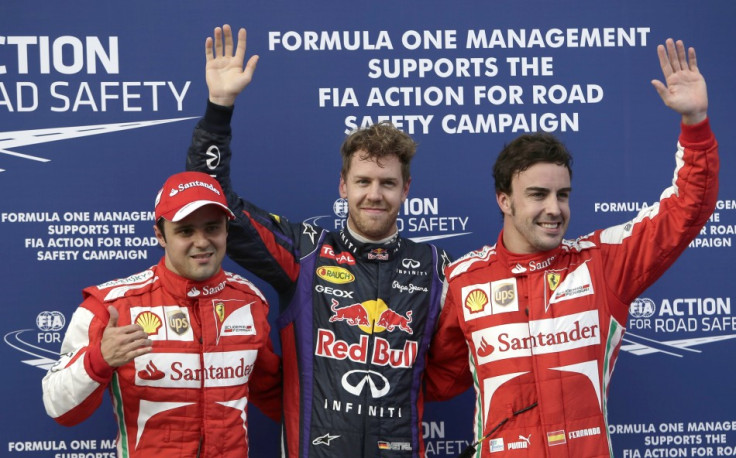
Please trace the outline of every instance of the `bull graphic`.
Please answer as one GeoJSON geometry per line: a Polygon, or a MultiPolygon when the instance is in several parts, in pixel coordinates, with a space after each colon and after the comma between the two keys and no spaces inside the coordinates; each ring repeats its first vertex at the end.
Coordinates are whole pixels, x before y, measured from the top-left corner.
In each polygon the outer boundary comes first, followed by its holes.
{"type": "Polygon", "coordinates": [[[346,321],[348,325],[357,326],[369,326],[368,314],[362,304],[358,303],[351,304],[341,308],[338,308],[339,302],[333,298],[331,308],[333,314],[329,320],[330,322],[341,321],[346,321]]]}

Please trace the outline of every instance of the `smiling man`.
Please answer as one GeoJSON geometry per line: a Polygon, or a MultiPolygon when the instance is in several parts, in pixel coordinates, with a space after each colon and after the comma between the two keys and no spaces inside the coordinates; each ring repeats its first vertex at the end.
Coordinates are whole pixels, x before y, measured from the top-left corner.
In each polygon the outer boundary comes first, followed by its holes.
{"type": "Polygon", "coordinates": [[[247,404],[252,401],[277,422],[280,418],[281,377],[279,357],[273,353],[269,338],[268,307],[260,291],[242,277],[223,271],[221,265],[225,253],[228,220],[233,218],[219,184],[205,173],[183,172],[168,178],[156,199],[154,231],[165,253],[158,264],[140,273],[83,290],[84,301],[74,314],[62,344],[62,356],[43,379],[43,398],[47,413],[62,425],[74,425],[89,417],[99,406],[106,388],[110,391],[120,432],[117,438],[118,457],[242,457],[248,454],[247,421],[247,404]]]}
{"type": "Polygon", "coordinates": [[[675,157],[677,166],[671,186],[662,193],[659,203],[642,211],[633,220],[572,240],[563,239],[570,219],[571,157],[564,145],[549,134],[523,135],[506,146],[494,165],[496,199],[503,216],[503,228],[495,244],[468,254],[447,268],[446,299],[436,340],[446,347],[465,346],[470,350],[471,365],[477,385],[474,445],[462,456],[503,457],[613,457],[606,419],[608,386],[625,329],[629,304],[664,273],[697,235],[715,208],[718,190],[718,147],[707,118],[707,91],[692,48],[687,55],[683,43],[669,40],[657,50],[665,82],[651,81],[666,105],[681,114],[681,131],[675,157]]]}
{"type": "Polygon", "coordinates": [[[252,56],[245,67],[245,29],[240,29],[235,47],[230,26],[225,26],[206,41],[206,78],[210,96],[205,116],[196,126],[187,161],[187,168],[211,174],[222,184],[229,206],[236,216],[228,240],[228,254],[234,261],[271,284],[278,291],[281,303],[278,321],[284,365],[284,453],[290,457],[424,457],[422,414],[424,399],[446,399],[467,389],[471,382],[464,348],[453,355],[440,346],[430,345],[440,311],[444,269],[449,262],[447,253],[431,245],[412,241],[401,236],[397,226],[397,215],[410,190],[410,163],[417,147],[410,136],[385,122],[352,132],[341,146],[342,166],[338,187],[340,196],[348,201],[347,225],[339,232],[326,231],[307,222],[293,223],[259,208],[233,191],[230,174],[230,122],[236,97],[250,82],[258,57],[252,56]],[[212,151],[219,151],[219,161],[208,161],[212,151]]]}

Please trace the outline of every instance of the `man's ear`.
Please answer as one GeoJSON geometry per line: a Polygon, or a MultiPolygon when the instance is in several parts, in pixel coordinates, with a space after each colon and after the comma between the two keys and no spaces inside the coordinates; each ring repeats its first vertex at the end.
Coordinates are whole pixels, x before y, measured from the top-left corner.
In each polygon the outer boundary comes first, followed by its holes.
{"type": "Polygon", "coordinates": [[[511,199],[510,195],[503,192],[496,192],[496,200],[499,207],[501,211],[504,215],[511,215],[512,212],[511,207],[511,199]]]}
{"type": "Polygon", "coordinates": [[[339,194],[341,198],[346,199],[347,197],[347,185],[344,176],[341,174],[339,182],[339,194]]]}
{"type": "Polygon", "coordinates": [[[402,193],[401,203],[403,203],[408,197],[411,181],[411,177],[409,177],[405,183],[404,182],[402,193]]]}
{"type": "Polygon", "coordinates": [[[158,225],[154,224],[153,229],[154,229],[154,233],[161,247],[164,248],[166,247],[166,242],[164,234],[161,231],[158,226],[158,225]]]}

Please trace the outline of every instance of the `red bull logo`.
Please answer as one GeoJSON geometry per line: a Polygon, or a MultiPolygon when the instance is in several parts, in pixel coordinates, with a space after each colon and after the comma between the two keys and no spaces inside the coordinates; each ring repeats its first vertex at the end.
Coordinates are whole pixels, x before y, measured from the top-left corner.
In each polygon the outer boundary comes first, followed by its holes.
{"type": "Polygon", "coordinates": [[[331,301],[332,315],[329,320],[330,322],[343,321],[347,324],[353,326],[358,326],[363,331],[369,334],[386,331],[391,332],[399,330],[411,335],[414,332],[411,326],[412,318],[412,311],[408,311],[405,316],[399,313],[387,306],[385,302],[381,299],[356,303],[341,307],[339,307],[339,303],[334,297],[331,301]]]}
{"type": "Polygon", "coordinates": [[[417,356],[418,346],[416,341],[405,340],[403,348],[393,349],[388,341],[379,337],[375,338],[373,351],[370,355],[368,347],[369,341],[368,336],[362,335],[357,343],[352,344],[336,338],[335,334],[331,330],[319,329],[315,352],[316,356],[341,360],[348,359],[355,362],[366,364],[370,360],[371,364],[396,368],[411,368],[417,356]]]}
{"type": "Polygon", "coordinates": [[[377,323],[377,326],[385,328],[387,331],[392,332],[396,328],[409,334],[413,334],[413,330],[409,325],[412,320],[412,311],[407,312],[406,317],[390,309],[386,309],[381,314],[377,323]]]}
{"type": "Polygon", "coordinates": [[[333,313],[329,320],[330,322],[345,321],[352,326],[369,326],[368,313],[361,303],[357,303],[338,308],[339,304],[338,300],[332,299],[331,309],[333,313]]]}
{"type": "Polygon", "coordinates": [[[367,258],[370,260],[378,260],[385,261],[389,259],[389,254],[387,250],[382,248],[375,248],[368,253],[367,258]]]}

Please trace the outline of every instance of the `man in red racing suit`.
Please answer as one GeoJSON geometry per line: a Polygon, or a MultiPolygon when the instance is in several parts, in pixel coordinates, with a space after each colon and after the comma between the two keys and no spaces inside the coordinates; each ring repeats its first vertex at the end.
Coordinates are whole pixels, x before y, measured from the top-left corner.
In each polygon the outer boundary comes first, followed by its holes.
{"type": "Polygon", "coordinates": [[[667,41],[667,47],[657,47],[667,85],[653,82],[665,104],[682,114],[682,127],[676,154],[677,165],[672,186],[665,190],[657,204],[641,211],[633,220],[574,240],[562,240],[569,219],[570,165],[568,152],[552,135],[524,135],[507,146],[500,155],[494,168],[497,200],[504,215],[504,226],[496,244],[470,253],[453,263],[446,271],[446,304],[442,313],[451,315],[439,332],[444,345],[468,346],[476,391],[475,438],[476,456],[511,457],[607,457],[613,455],[607,427],[607,394],[614,365],[625,329],[629,304],[660,277],[694,239],[716,207],[718,164],[717,145],[706,116],[707,98],[704,81],[697,68],[694,50],[689,49],[689,65],[682,42],[667,41]]]}
{"type": "Polygon", "coordinates": [[[247,425],[247,405],[251,400],[276,421],[280,421],[281,401],[280,360],[270,347],[267,304],[260,291],[245,278],[221,270],[227,234],[226,215],[233,216],[227,208],[224,195],[217,182],[206,174],[186,172],[172,176],[165,185],[156,206],[156,234],[166,253],[157,265],[137,274],[84,289],[84,301],[73,316],[63,342],[61,359],[50,369],[43,381],[43,398],[47,413],[62,425],[72,426],[89,417],[101,403],[105,389],[109,388],[119,429],[117,457],[242,457],[248,454],[247,425]]]}

